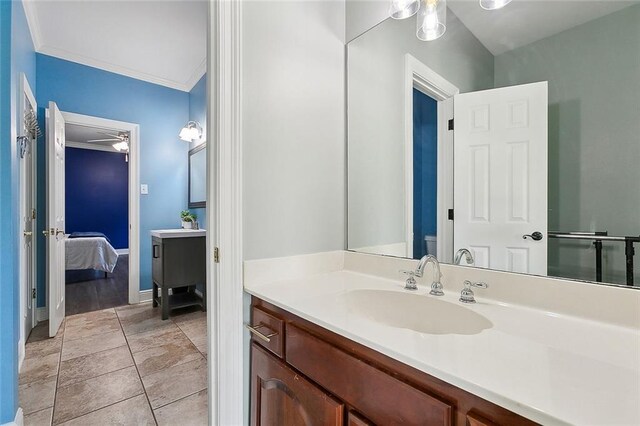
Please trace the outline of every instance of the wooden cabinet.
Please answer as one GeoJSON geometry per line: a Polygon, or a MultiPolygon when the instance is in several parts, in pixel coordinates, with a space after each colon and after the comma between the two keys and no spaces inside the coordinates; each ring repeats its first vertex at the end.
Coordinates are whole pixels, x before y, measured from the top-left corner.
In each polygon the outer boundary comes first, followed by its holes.
{"type": "Polygon", "coordinates": [[[195,305],[200,305],[204,311],[206,307],[206,250],[205,237],[160,238],[153,235],[152,240],[152,258],[153,306],[162,305],[162,318],[167,319],[171,309],[195,305]],[[195,293],[196,285],[201,285],[202,296],[195,293]],[[172,295],[168,294],[170,289],[175,289],[172,295]]]}
{"type": "Polygon", "coordinates": [[[343,424],[343,415],[344,406],[324,391],[307,380],[269,354],[253,342],[251,351],[252,361],[251,368],[252,416],[252,424],[263,426],[278,426],[289,425],[293,426],[332,425],[338,426],[343,424]]]}
{"type": "Polygon", "coordinates": [[[445,382],[332,332],[254,297],[252,301],[252,325],[262,325],[272,336],[268,341],[252,335],[251,394],[251,425],[312,425],[345,424],[350,426],[379,425],[401,425],[511,426],[536,424],[527,419],[445,382]]]}

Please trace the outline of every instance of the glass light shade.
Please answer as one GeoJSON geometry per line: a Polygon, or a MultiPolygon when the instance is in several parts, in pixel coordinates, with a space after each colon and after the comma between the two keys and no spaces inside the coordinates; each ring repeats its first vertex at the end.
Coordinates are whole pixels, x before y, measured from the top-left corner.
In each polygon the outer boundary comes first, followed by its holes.
{"type": "Polygon", "coordinates": [[[389,16],[394,19],[403,19],[408,18],[412,16],[417,13],[420,7],[420,0],[391,0],[389,12],[389,16]]]}
{"type": "Polygon", "coordinates": [[[129,146],[127,142],[123,141],[121,142],[119,142],[112,145],[113,147],[114,148],[119,151],[124,151],[128,152],[129,148],[129,146]]]}
{"type": "Polygon", "coordinates": [[[202,130],[198,123],[194,121],[189,121],[185,127],[180,131],[179,136],[180,139],[186,142],[192,142],[198,140],[202,137],[202,130]]]}
{"type": "Polygon", "coordinates": [[[509,4],[512,0],[479,0],[480,5],[483,9],[488,10],[494,10],[502,8],[509,4]]]}
{"type": "Polygon", "coordinates": [[[446,4],[446,0],[422,0],[422,4],[417,17],[417,30],[416,34],[419,39],[425,41],[431,41],[439,38],[446,32],[446,13],[447,9],[446,4]]]}

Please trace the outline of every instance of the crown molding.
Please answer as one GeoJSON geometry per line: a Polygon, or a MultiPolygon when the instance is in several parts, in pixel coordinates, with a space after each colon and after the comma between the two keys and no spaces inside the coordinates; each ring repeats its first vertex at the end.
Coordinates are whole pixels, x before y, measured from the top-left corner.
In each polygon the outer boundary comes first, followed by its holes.
{"type": "Polygon", "coordinates": [[[57,48],[45,45],[41,45],[40,49],[38,49],[38,53],[47,55],[88,66],[139,80],[185,92],[189,92],[193,86],[189,87],[188,82],[182,82],[166,79],[149,74],[122,66],[103,61],[57,48]]]}
{"type": "Polygon", "coordinates": [[[31,36],[35,51],[39,52],[42,45],[42,39],[41,34],[39,30],[40,27],[35,4],[35,0],[24,0],[20,3],[22,3],[24,10],[27,22],[31,36]]]}
{"type": "Polygon", "coordinates": [[[206,73],[207,65],[207,58],[205,57],[202,62],[198,65],[185,85],[188,89],[187,91],[191,91],[200,80],[206,73]]]}

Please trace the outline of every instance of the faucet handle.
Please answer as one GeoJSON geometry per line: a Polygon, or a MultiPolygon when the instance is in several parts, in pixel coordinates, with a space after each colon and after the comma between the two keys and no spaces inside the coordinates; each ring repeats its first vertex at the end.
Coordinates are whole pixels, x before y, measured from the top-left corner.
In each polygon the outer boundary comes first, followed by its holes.
{"type": "Polygon", "coordinates": [[[416,274],[416,272],[415,271],[405,270],[400,270],[399,272],[407,276],[404,289],[409,290],[416,290],[418,289],[415,278],[416,274]]]}
{"type": "Polygon", "coordinates": [[[463,284],[464,284],[464,288],[461,292],[461,297],[460,295],[459,301],[465,303],[476,303],[473,290],[470,288],[473,287],[485,289],[488,288],[488,284],[483,282],[472,282],[466,279],[463,284]]]}

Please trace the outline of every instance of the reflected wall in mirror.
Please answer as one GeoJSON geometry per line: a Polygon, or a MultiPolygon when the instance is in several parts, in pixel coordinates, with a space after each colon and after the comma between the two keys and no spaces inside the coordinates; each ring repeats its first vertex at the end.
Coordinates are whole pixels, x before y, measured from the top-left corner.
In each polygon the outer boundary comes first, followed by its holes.
{"type": "Polygon", "coordinates": [[[206,207],[206,143],[202,143],[195,148],[191,149],[188,154],[189,162],[188,203],[188,208],[197,208],[206,207]]]}
{"type": "Polygon", "coordinates": [[[415,258],[434,253],[442,262],[467,264],[465,256],[455,256],[464,247],[472,253],[474,266],[516,272],[628,285],[640,284],[640,262],[633,250],[640,247],[640,10],[640,1],[515,1],[495,12],[482,10],[476,1],[448,0],[447,30],[440,39],[424,43],[416,37],[416,19],[385,20],[347,44],[348,84],[348,249],[356,251],[415,258]]]}

